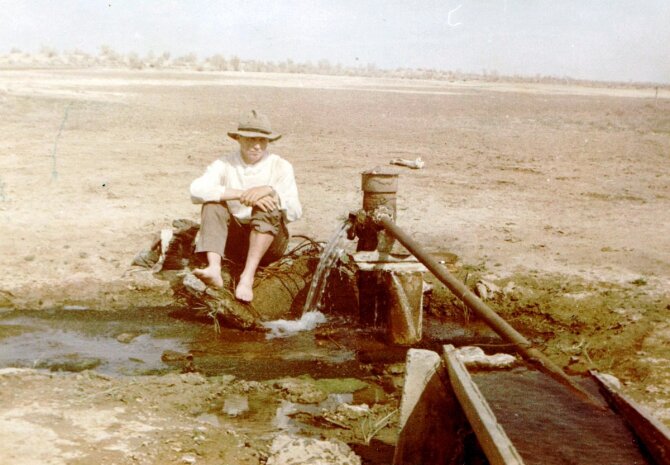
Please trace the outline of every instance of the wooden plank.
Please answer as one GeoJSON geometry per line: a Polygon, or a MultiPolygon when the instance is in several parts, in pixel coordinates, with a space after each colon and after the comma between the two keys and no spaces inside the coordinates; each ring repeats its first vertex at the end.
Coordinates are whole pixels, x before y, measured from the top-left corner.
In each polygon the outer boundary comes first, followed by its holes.
{"type": "Polygon", "coordinates": [[[488,403],[470,376],[466,368],[457,357],[455,348],[451,345],[445,345],[443,358],[447,366],[450,382],[464,412],[481,446],[491,465],[523,465],[523,460],[502,427],[498,422],[488,403]]]}
{"type": "Polygon", "coordinates": [[[654,460],[659,465],[670,465],[670,430],[643,407],[625,395],[606,377],[595,371],[590,371],[592,375],[598,383],[605,397],[613,408],[623,417],[654,460]]]}

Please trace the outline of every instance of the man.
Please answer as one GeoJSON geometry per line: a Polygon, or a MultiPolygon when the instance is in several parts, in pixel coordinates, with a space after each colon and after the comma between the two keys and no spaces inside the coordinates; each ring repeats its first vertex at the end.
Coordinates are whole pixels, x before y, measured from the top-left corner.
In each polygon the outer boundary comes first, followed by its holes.
{"type": "Polygon", "coordinates": [[[292,166],[289,162],[267,150],[269,143],[278,140],[282,135],[273,132],[268,117],[253,110],[240,120],[237,131],[228,132],[228,136],[239,142],[239,150],[217,160],[208,166],[204,174],[191,183],[190,192],[193,203],[202,204],[200,233],[196,245],[196,252],[206,253],[208,267],[194,271],[195,275],[212,287],[222,288],[221,261],[224,257],[245,264],[235,291],[236,299],[250,303],[253,298],[253,284],[258,265],[266,265],[280,258],[285,252],[288,242],[287,223],[298,219],[302,213],[292,166]]]}

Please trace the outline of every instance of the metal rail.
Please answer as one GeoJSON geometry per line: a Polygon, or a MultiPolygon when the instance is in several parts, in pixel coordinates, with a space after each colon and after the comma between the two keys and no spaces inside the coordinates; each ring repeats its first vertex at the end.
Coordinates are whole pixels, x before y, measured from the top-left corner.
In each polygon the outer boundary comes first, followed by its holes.
{"type": "Polygon", "coordinates": [[[522,357],[534,364],[541,370],[570,389],[583,399],[604,410],[605,406],[601,400],[585,390],[565,374],[562,369],[555,364],[539,350],[533,347],[530,342],[483,302],[462,283],[449,273],[447,269],[441,265],[432,257],[423,250],[421,246],[396,225],[388,215],[373,215],[373,219],[378,225],[383,227],[421,262],[464,303],[493,329],[499,335],[505,340],[515,345],[522,357]]]}

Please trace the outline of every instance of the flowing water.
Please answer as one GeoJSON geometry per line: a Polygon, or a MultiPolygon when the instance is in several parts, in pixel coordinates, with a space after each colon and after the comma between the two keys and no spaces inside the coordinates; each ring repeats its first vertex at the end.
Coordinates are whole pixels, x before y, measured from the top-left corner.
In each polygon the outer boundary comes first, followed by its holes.
{"type": "Polygon", "coordinates": [[[347,232],[350,221],[346,220],[341,224],[323,249],[307,295],[301,318],[296,320],[278,320],[261,323],[271,331],[267,335],[267,339],[288,337],[302,331],[311,331],[319,324],[326,322],[326,317],[321,312],[323,305],[323,298],[329,275],[338,260],[344,252],[347,232]]]}
{"type": "Polygon", "coordinates": [[[350,224],[350,220],[346,220],[342,224],[324,247],[315,273],[313,277],[303,310],[303,313],[314,311],[321,311],[323,296],[327,282],[328,277],[333,267],[344,252],[344,245],[347,238],[347,230],[350,224]]]}

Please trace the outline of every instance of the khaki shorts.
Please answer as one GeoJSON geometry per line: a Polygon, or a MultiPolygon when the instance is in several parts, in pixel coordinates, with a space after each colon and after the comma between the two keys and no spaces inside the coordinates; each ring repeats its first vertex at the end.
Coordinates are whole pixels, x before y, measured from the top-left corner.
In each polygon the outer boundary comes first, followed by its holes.
{"type": "Polygon", "coordinates": [[[225,203],[210,202],[203,204],[201,212],[201,227],[196,244],[196,252],[214,252],[228,259],[241,264],[245,264],[249,243],[249,236],[252,230],[273,235],[274,239],[268,250],[261,261],[261,265],[266,265],[275,261],[282,257],[287,248],[289,237],[282,212],[278,209],[268,213],[254,207],[249,223],[241,223],[228,209],[225,203]]]}

